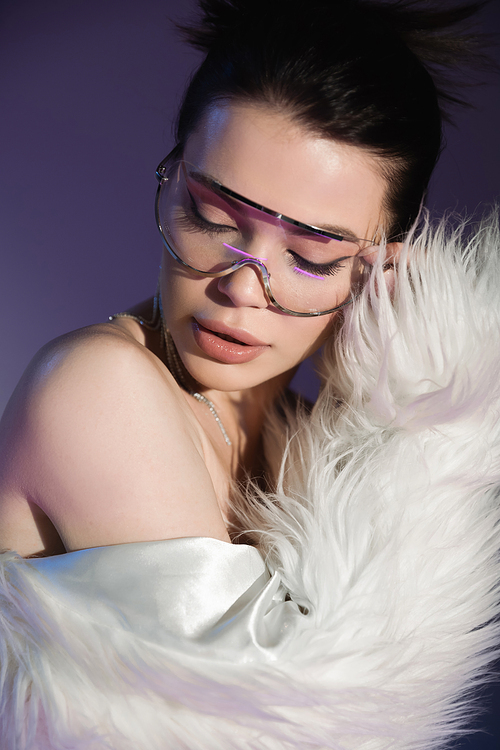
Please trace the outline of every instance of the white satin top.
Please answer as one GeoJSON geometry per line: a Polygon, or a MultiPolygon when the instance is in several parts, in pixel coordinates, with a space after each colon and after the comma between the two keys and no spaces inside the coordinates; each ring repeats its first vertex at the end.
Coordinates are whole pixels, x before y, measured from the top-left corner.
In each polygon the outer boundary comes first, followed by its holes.
{"type": "Polygon", "coordinates": [[[29,564],[40,573],[38,584],[48,594],[96,624],[127,629],[140,637],[157,645],[224,660],[250,661],[276,659],[298,624],[305,616],[296,604],[289,599],[277,573],[271,576],[258,550],[248,545],[234,545],[214,539],[194,537],[150,542],[125,544],[81,550],[57,556],[30,560],[29,564]]]}

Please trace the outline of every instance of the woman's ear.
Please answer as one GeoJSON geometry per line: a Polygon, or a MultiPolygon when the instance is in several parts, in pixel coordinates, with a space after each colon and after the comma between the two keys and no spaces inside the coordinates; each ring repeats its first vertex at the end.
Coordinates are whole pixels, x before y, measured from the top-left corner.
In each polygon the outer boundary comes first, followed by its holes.
{"type": "MultiPolygon", "coordinates": [[[[389,292],[391,295],[394,289],[395,279],[394,269],[397,266],[403,245],[403,242],[392,242],[385,245],[385,255],[383,267],[384,277],[389,292]]],[[[365,249],[362,256],[364,261],[369,265],[373,266],[378,258],[380,251],[380,246],[373,246],[365,249]]]]}

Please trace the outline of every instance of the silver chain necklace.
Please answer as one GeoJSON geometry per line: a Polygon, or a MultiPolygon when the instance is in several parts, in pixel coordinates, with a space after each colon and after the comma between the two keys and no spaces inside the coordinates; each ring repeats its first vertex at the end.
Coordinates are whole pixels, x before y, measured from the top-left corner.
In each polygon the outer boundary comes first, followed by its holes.
{"type": "Polygon", "coordinates": [[[125,312],[119,313],[109,316],[109,320],[123,317],[132,319],[149,330],[160,332],[160,339],[161,347],[165,349],[167,367],[179,386],[199,402],[205,404],[213,416],[228,446],[232,445],[231,441],[213,402],[201,393],[188,387],[183,366],[169,330],[164,327],[160,291],[158,290],[154,298],[154,305],[151,320],[146,320],[141,316],[125,312]]]}

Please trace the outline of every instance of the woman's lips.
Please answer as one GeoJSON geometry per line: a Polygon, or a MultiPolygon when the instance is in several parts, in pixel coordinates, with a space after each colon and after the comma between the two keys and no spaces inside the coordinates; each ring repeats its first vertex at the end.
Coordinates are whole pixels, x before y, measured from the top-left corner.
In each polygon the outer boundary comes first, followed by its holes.
{"type": "Polygon", "coordinates": [[[195,342],[203,352],[212,358],[226,364],[236,364],[249,362],[262,354],[269,347],[246,332],[230,328],[211,321],[205,321],[206,325],[202,324],[194,318],[192,324],[195,342]],[[233,339],[228,341],[226,337],[233,339]]]}

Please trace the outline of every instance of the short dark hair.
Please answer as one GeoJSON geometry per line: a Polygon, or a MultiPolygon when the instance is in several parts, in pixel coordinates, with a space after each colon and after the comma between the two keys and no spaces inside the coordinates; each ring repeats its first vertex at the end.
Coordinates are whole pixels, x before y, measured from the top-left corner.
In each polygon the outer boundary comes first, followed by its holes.
{"type": "Polygon", "coordinates": [[[474,50],[474,37],[470,34],[453,34],[450,29],[470,18],[484,3],[470,3],[453,8],[433,10],[411,1],[397,0],[391,3],[357,0],[198,0],[202,15],[200,22],[180,27],[190,43],[206,53],[206,57],[190,81],[178,117],[176,131],[177,155],[209,106],[218,102],[232,100],[265,104],[289,111],[293,119],[319,135],[364,149],[380,158],[380,165],[388,184],[384,207],[388,218],[387,232],[392,237],[404,233],[415,219],[441,148],[442,114],[439,101],[461,101],[438,87],[426,64],[445,66],[463,58],[481,57],[474,50]]]}

